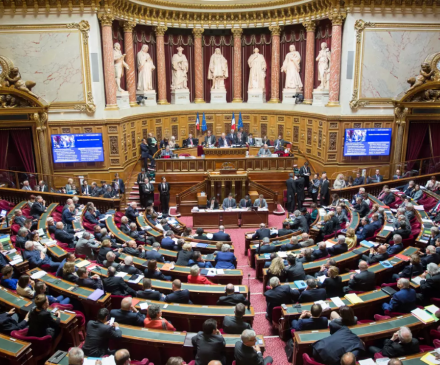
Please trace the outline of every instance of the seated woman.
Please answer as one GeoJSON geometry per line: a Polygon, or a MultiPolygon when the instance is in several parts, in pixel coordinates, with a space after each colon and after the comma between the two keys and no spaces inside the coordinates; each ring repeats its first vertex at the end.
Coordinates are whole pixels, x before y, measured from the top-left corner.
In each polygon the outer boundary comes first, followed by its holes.
{"type": "Polygon", "coordinates": [[[170,147],[170,151],[171,150],[178,148],[178,144],[176,143],[175,138],[174,136],[171,136],[170,141],[169,139],[168,146],[170,147]]]}
{"type": "Polygon", "coordinates": [[[159,280],[169,281],[173,280],[171,276],[166,276],[158,269],[156,260],[148,260],[148,265],[144,272],[144,277],[147,278],[159,280]]]}
{"type": "Polygon", "coordinates": [[[45,253],[47,252],[47,248],[42,244],[40,239],[39,234],[37,231],[33,231],[30,235],[30,239],[34,244],[34,249],[42,252],[45,253]]]}
{"type": "Polygon", "coordinates": [[[431,176],[430,180],[427,183],[425,187],[427,190],[434,191],[436,186],[437,180],[436,182],[436,178],[435,176],[431,176]]]}
{"type": "Polygon", "coordinates": [[[357,243],[357,238],[355,232],[356,231],[352,228],[348,228],[346,233],[346,237],[345,242],[347,244],[348,248],[348,250],[350,250],[355,247],[356,247],[357,243]]]}
{"type": "Polygon", "coordinates": [[[336,189],[342,189],[346,187],[346,182],[345,184],[344,176],[343,174],[339,174],[335,180],[334,183],[333,188],[336,189]]]}
{"type": "Polygon", "coordinates": [[[343,288],[344,284],[343,284],[341,276],[339,276],[339,270],[338,268],[334,266],[330,266],[328,270],[328,276],[321,285],[321,287],[326,289],[327,297],[327,298],[338,297],[343,297],[344,295],[343,288]]]}
{"type": "Polygon", "coordinates": [[[208,202],[206,208],[207,209],[215,210],[219,209],[219,205],[218,202],[217,202],[215,197],[212,197],[208,202]]]}
{"type": "Polygon", "coordinates": [[[377,204],[373,204],[373,205],[371,209],[368,214],[368,218],[371,218],[374,213],[378,212],[379,208],[379,205],[377,204]]]}
{"type": "Polygon", "coordinates": [[[76,187],[72,178],[69,178],[65,187],[66,192],[67,194],[71,194],[73,195],[77,194],[76,187]]]}
{"type": "Polygon", "coordinates": [[[186,227],[183,232],[182,231],[181,237],[186,237],[193,238],[192,233],[192,228],[190,227],[186,227]]]}
{"type": "Polygon", "coordinates": [[[27,203],[27,205],[30,207],[28,208],[32,208],[32,205],[35,203],[36,199],[35,195],[30,195],[29,199],[27,203]]]}
{"type": "Polygon", "coordinates": [[[402,203],[400,204],[398,208],[406,208],[407,204],[409,204],[411,202],[411,198],[408,196],[404,194],[399,198],[402,200],[402,203]]]}
{"type": "Polygon", "coordinates": [[[343,326],[352,326],[357,324],[357,317],[355,316],[352,308],[348,306],[343,306],[339,308],[339,313],[336,311],[332,311],[330,317],[331,321],[329,325],[330,329],[330,333],[333,333],[343,326]]]}
{"type": "Polygon", "coordinates": [[[190,275],[188,275],[188,283],[196,284],[213,285],[213,283],[211,282],[205,277],[201,275],[200,274],[200,270],[199,266],[195,265],[193,265],[190,269],[190,275]]]}
{"type": "Polygon", "coordinates": [[[66,262],[63,267],[63,276],[62,274],[63,280],[66,280],[75,283],[79,280],[79,278],[75,271],[75,263],[73,262],[66,262]]]}
{"type": "Polygon", "coordinates": [[[187,264],[191,266],[195,265],[199,266],[201,268],[213,268],[213,265],[209,261],[207,262],[204,260],[200,251],[194,251],[192,257],[193,258],[189,260],[189,264],[187,264]]]}
{"type": "Polygon", "coordinates": [[[268,277],[268,281],[271,277],[277,276],[280,280],[280,282],[286,282],[287,277],[287,273],[285,269],[284,262],[282,258],[278,256],[276,256],[272,261],[269,267],[267,273],[268,277]]]}
{"type": "Polygon", "coordinates": [[[332,199],[331,204],[332,207],[335,207],[339,205],[339,198],[338,194],[334,193],[336,194],[332,194],[331,199],[332,199]]]}
{"type": "Polygon", "coordinates": [[[310,206],[311,210],[310,216],[311,214],[311,220],[312,218],[313,222],[315,222],[317,217],[319,214],[319,212],[317,208],[317,204],[316,203],[312,203],[310,206]]]}
{"type": "Polygon", "coordinates": [[[186,243],[182,245],[182,250],[179,251],[177,257],[176,265],[184,266],[188,266],[189,265],[189,261],[192,259],[193,255],[192,247],[190,243],[186,243]]]}
{"type": "Polygon", "coordinates": [[[396,282],[399,278],[408,278],[418,276],[424,272],[423,265],[422,267],[420,256],[416,253],[417,254],[412,254],[410,257],[410,264],[404,267],[402,271],[401,271],[397,274],[393,274],[391,283],[392,282],[396,282]]]}
{"type": "Polygon", "coordinates": [[[324,222],[320,229],[321,233],[322,238],[323,237],[331,234],[334,233],[334,225],[330,215],[328,214],[327,213],[324,217],[324,222]]]}
{"type": "Polygon", "coordinates": [[[377,198],[382,201],[387,194],[386,190],[390,188],[389,187],[388,185],[384,185],[382,188],[381,192],[378,194],[377,198]]]}
{"type": "Polygon", "coordinates": [[[36,296],[40,294],[45,294],[48,300],[50,305],[54,304],[56,303],[65,305],[70,303],[70,298],[61,296],[53,297],[52,295],[48,295],[47,291],[47,287],[45,283],[41,281],[40,281],[36,283],[35,288],[35,294],[36,296]]]}
{"type": "Polygon", "coordinates": [[[416,184],[414,189],[411,193],[411,198],[417,203],[423,196],[423,191],[420,189],[420,185],[418,184],[416,184]]]}
{"type": "Polygon", "coordinates": [[[3,287],[8,288],[6,289],[16,290],[18,282],[18,279],[16,279],[12,278],[13,272],[13,268],[10,266],[4,266],[2,270],[2,277],[0,283],[3,287]]]}
{"type": "Polygon", "coordinates": [[[216,265],[214,266],[218,269],[235,269],[236,265],[236,258],[234,254],[235,253],[230,252],[231,246],[228,244],[223,244],[220,252],[218,252],[215,258],[216,265]]]}
{"type": "Polygon", "coordinates": [[[35,289],[34,291],[35,285],[35,281],[31,280],[29,275],[21,275],[18,281],[17,289],[17,294],[21,295],[21,296],[33,299],[35,295],[35,289]]]}

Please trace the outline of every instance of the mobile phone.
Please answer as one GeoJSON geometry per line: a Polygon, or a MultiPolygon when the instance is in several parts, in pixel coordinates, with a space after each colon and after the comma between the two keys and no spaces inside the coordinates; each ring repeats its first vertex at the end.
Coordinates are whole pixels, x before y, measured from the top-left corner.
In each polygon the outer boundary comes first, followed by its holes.
{"type": "Polygon", "coordinates": [[[0,215],[0,217],[5,217],[7,212],[6,210],[1,210],[0,215]]]}
{"type": "Polygon", "coordinates": [[[109,322],[109,325],[112,326],[115,320],[114,316],[113,318],[112,316],[109,322]]]}
{"type": "Polygon", "coordinates": [[[287,310],[287,308],[286,304],[282,304],[281,307],[285,310],[287,310]]]}
{"type": "Polygon", "coordinates": [[[55,314],[59,309],[60,308],[55,308],[50,312],[53,314],[55,314]]]}

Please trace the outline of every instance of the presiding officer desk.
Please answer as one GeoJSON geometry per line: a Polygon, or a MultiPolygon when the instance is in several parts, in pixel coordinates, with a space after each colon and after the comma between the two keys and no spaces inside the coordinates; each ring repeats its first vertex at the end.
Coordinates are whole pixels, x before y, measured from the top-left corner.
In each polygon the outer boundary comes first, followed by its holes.
{"type": "Polygon", "coordinates": [[[202,227],[203,228],[217,228],[222,225],[226,228],[251,227],[253,226],[258,227],[261,223],[268,224],[269,209],[263,209],[256,211],[245,209],[235,208],[237,209],[218,209],[214,210],[204,209],[200,209],[197,211],[192,210],[191,212],[193,219],[193,227],[196,228],[202,227]]]}
{"type": "Polygon", "coordinates": [[[16,339],[14,339],[9,336],[4,335],[0,333],[0,361],[2,365],[34,365],[34,362],[32,354],[31,343],[26,342],[16,339]]]}

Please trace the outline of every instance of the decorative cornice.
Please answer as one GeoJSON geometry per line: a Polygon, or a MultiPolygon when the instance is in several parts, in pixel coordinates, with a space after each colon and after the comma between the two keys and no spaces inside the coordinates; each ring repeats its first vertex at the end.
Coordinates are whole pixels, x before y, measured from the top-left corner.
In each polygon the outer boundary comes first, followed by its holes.
{"type": "Polygon", "coordinates": [[[88,41],[90,28],[90,24],[86,20],[82,20],[78,23],[70,23],[66,24],[66,27],[70,29],[77,29],[82,33],[83,37],[83,43],[84,45],[88,45],[88,41]]]}
{"type": "Polygon", "coordinates": [[[233,33],[233,37],[236,38],[241,38],[242,32],[243,34],[243,29],[239,28],[234,28],[230,31],[233,33]]]}
{"type": "Polygon", "coordinates": [[[314,32],[316,28],[316,22],[314,21],[307,21],[302,23],[305,28],[307,32],[314,32]]]}
{"type": "Polygon", "coordinates": [[[137,23],[133,21],[125,21],[123,24],[124,33],[125,32],[131,33],[136,25],[137,23]]]}
{"type": "Polygon", "coordinates": [[[156,36],[164,36],[166,31],[167,31],[168,28],[165,26],[158,26],[154,28],[156,29],[155,30],[156,36]]]}
{"type": "Polygon", "coordinates": [[[370,103],[367,101],[363,101],[359,100],[359,90],[354,88],[351,101],[350,100],[349,104],[352,109],[356,109],[364,107],[370,103]]]}
{"type": "Polygon", "coordinates": [[[342,25],[344,20],[346,17],[346,15],[342,13],[334,13],[330,15],[329,18],[331,20],[332,24],[332,26],[340,26],[342,25]]]}
{"type": "Polygon", "coordinates": [[[96,109],[96,105],[94,103],[93,95],[91,91],[90,90],[87,94],[87,102],[84,104],[76,105],[75,104],[74,109],[82,112],[87,112],[85,113],[91,114],[95,113],[96,109]]]}
{"type": "Polygon", "coordinates": [[[192,31],[192,32],[194,36],[194,38],[201,38],[203,34],[204,30],[203,28],[194,28],[192,31]]]}
{"type": "Polygon", "coordinates": [[[98,17],[100,21],[102,26],[112,26],[112,23],[115,18],[113,14],[111,13],[100,13],[98,16],[98,17]]]}
{"type": "Polygon", "coordinates": [[[272,36],[279,36],[281,32],[281,27],[279,26],[270,26],[269,29],[271,32],[272,36]]]}
{"type": "Polygon", "coordinates": [[[375,23],[371,22],[366,22],[363,20],[361,19],[357,19],[359,20],[356,20],[354,27],[356,31],[356,39],[357,43],[360,43],[361,41],[362,34],[363,30],[367,27],[375,27],[375,23]]]}
{"type": "Polygon", "coordinates": [[[406,117],[408,114],[410,109],[399,106],[400,107],[395,107],[394,111],[395,117],[395,121],[397,125],[402,125],[403,127],[406,123],[406,117]]]}

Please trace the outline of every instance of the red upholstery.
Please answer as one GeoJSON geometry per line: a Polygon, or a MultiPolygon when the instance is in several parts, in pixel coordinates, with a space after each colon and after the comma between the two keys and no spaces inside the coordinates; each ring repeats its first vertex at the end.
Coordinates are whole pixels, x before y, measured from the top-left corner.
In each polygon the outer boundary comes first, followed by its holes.
{"type": "Polygon", "coordinates": [[[390,312],[389,310],[385,310],[384,312],[385,316],[388,316],[392,318],[394,317],[401,316],[405,315],[405,313],[395,312],[390,312]]]}
{"type": "Polygon", "coordinates": [[[63,211],[63,205],[58,205],[55,209],[55,211],[60,213],[61,215],[63,211]]]}
{"type": "Polygon", "coordinates": [[[14,223],[14,224],[11,225],[11,229],[14,235],[17,235],[18,233],[18,229],[19,231],[20,227],[19,225],[14,223]]]}
{"type": "Polygon", "coordinates": [[[121,218],[125,215],[124,214],[123,212],[117,212],[114,214],[115,218],[117,217],[121,218]]]}
{"type": "Polygon", "coordinates": [[[334,233],[324,236],[323,241],[327,240],[334,237],[336,233],[334,233]]]}
{"type": "Polygon", "coordinates": [[[141,360],[142,361],[131,360],[130,364],[133,365],[154,365],[154,363],[149,362],[147,357],[141,360]]]}
{"type": "Polygon", "coordinates": [[[433,342],[435,348],[439,348],[440,346],[440,339],[434,339],[433,342]]]}
{"type": "Polygon", "coordinates": [[[381,358],[385,358],[384,357],[382,354],[382,352],[378,352],[380,353],[376,353],[374,356],[374,360],[381,358]]]}
{"type": "MultiPolygon", "coordinates": [[[[48,358],[52,352],[52,337],[48,335],[40,338],[39,337],[27,336],[28,328],[16,331],[12,331],[11,337],[27,342],[31,342],[32,354],[35,364],[39,360],[48,358]]],[[[58,343],[56,340],[53,342],[58,343]]]]}
{"type": "MultiPolygon", "coordinates": [[[[192,360],[191,362],[186,365],[195,365],[195,360],[192,360]]],[[[235,361],[234,360],[234,362],[235,362],[235,361]]],[[[233,365],[234,365],[234,364],[233,363],[233,365]]]]}
{"type": "Polygon", "coordinates": [[[437,306],[440,306],[440,298],[431,298],[431,303],[437,306]]]}
{"type": "Polygon", "coordinates": [[[375,321],[379,321],[389,319],[392,317],[388,316],[387,316],[376,314],[374,316],[375,321]]]}
{"type": "Polygon", "coordinates": [[[172,156],[161,156],[161,158],[168,159],[172,158],[170,157],[172,156]]]}
{"type": "Polygon", "coordinates": [[[363,320],[359,320],[358,319],[357,324],[367,324],[373,322],[372,320],[365,319],[363,320]]]}
{"type": "Polygon", "coordinates": [[[89,222],[84,219],[83,221],[83,225],[86,230],[93,232],[94,228],[95,225],[89,222]]]}
{"type": "Polygon", "coordinates": [[[419,345],[420,351],[420,353],[429,352],[434,351],[435,349],[434,347],[426,345],[419,345]]]}
{"type": "Polygon", "coordinates": [[[323,365],[323,364],[316,361],[306,353],[303,353],[303,364],[306,365],[323,365]]]}
{"type": "Polygon", "coordinates": [[[397,287],[397,282],[393,283],[383,283],[382,282],[381,287],[393,287],[395,290],[397,287]]]}
{"type": "Polygon", "coordinates": [[[282,307],[280,306],[276,306],[278,307],[274,307],[272,311],[272,326],[277,329],[279,329],[279,321],[282,316],[282,307]]]}
{"type": "Polygon", "coordinates": [[[154,193],[154,206],[160,207],[160,193],[154,193]]]}
{"type": "Polygon", "coordinates": [[[189,157],[191,155],[188,153],[181,153],[183,154],[179,154],[179,156],[189,157]]]}
{"type": "Polygon", "coordinates": [[[430,336],[435,340],[433,341],[437,340],[440,341],[440,332],[436,330],[432,329],[430,331],[430,336]]]}
{"type": "Polygon", "coordinates": [[[122,299],[126,297],[122,295],[111,295],[111,304],[112,308],[120,308],[122,299]]]}
{"type": "Polygon", "coordinates": [[[426,194],[424,194],[424,195],[417,203],[418,205],[422,205],[424,206],[424,210],[427,212],[431,209],[437,204],[437,200],[435,198],[430,196],[426,194]]]}

